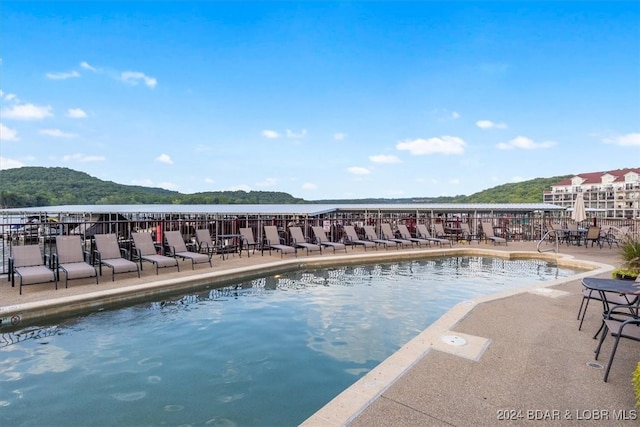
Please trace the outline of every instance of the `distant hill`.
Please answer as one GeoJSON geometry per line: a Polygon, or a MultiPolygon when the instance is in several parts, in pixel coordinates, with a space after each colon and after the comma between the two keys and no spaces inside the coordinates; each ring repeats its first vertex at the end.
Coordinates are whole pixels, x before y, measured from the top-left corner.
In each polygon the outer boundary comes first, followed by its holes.
{"type": "Polygon", "coordinates": [[[255,204],[285,204],[300,203],[304,201],[282,192],[238,191],[207,192],[192,194],[185,194],[160,188],[124,185],[98,179],[87,174],[67,168],[55,167],[23,167],[0,171],[0,207],[5,208],[59,205],[75,205],[86,204],[90,205],[121,204],[238,204],[242,203],[255,204]]]}
{"type": "Polygon", "coordinates": [[[11,208],[60,205],[151,204],[280,204],[325,203],[337,204],[352,203],[536,203],[542,202],[543,191],[550,189],[552,185],[571,175],[535,179],[518,183],[505,184],[467,196],[462,195],[451,197],[432,197],[422,196],[409,198],[389,199],[382,198],[326,200],[306,201],[283,192],[251,191],[227,191],[186,194],[159,188],[125,185],[99,179],[82,172],[60,167],[23,167],[0,171],[0,208],[11,208]]]}
{"type": "Polygon", "coordinates": [[[329,199],[316,201],[320,203],[369,203],[373,204],[392,203],[543,203],[543,192],[551,189],[551,186],[574,175],[565,175],[546,178],[536,178],[531,180],[514,183],[503,184],[468,196],[464,195],[432,197],[418,197],[391,199],[377,198],[344,200],[329,199]]]}

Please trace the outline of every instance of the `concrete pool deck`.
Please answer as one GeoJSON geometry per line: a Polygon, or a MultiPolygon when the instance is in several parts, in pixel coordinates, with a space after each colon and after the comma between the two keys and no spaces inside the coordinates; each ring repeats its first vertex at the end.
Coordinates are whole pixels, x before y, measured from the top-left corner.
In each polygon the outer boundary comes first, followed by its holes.
{"type": "MultiPolygon", "coordinates": [[[[560,247],[561,264],[579,266],[582,260],[593,262],[594,270],[569,280],[555,281],[459,304],[385,361],[303,423],[308,426],[439,425],[443,426],[521,424],[577,425],[589,421],[614,425],[633,424],[636,417],[631,374],[640,359],[640,347],[634,342],[622,339],[607,383],[603,382],[603,370],[592,366],[596,341],[591,339],[601,321],[601,304],[590,305],[582,331],[578,331],[576,317],[582,296],[580,278],[586,275],[609,277],[609,270],[620,262],[616,248],[560,247]]],[[[134,274],[120,274],[113,283],[105,273],[97,287],[90,279],[70,281],[68,289],[53,290],[53,285],[26,286],[21,296],[3,276],[0,283],[0,317],[5,325],[12,320],[26,323],[61,314],[86,312],[152,295],[192,289],[214,281],[215,286],[284,270],[340,263],[361,263],[367,261],[409,259],[427,255],[482,254],[499,254],[514,257],[536,254],[535,242],[510,242],[507,247],[488,244],[457,244],[451,249],[351,250],[346,254],[326,252],[320,255],[281,258],[279,254],[224,259],[214,258],[214,267],[198,266],[192,271],[187,263],[181,263],[181,271],[169,270],[156,275],[152,268],[146,267],[140,279],[134,274]]],[[[606,365],[613,341],[610,337],[605,343],[598,363],[606,365]]]]}

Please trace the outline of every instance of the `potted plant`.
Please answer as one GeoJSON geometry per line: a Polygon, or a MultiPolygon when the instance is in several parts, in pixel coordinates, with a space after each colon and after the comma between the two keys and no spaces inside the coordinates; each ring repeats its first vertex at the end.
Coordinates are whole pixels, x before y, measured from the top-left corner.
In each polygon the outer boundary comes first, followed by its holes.
{"type": "Polygon", "coordinates": [[[613,276],[617,278],[635,280],[640,274],[640,241],[632,238],[626,238],[622,243],[620,247],[620,254],[623,262],[621,266],[612,271],[613,276]]]}

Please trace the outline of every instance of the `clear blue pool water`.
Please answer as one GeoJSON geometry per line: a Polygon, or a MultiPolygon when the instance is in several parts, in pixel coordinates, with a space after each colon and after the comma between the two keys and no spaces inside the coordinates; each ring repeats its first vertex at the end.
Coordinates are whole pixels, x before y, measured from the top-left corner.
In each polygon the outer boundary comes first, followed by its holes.
{"type": "Polygon", "coordinates": [[[223,289],[215,289],[111,311],[103,311],[57,323],[3,334],[0,340],[0,426],[23,425],[100,426],[109,425],[146,426],[170,425],[229,426],[296,426],[427,327],[456,303],[473,297],[575,274],[575,270],[560,268],[539,260],[513,261],[482,257],[458,257],[349,267],[291,273],[256,280],[223,289]]]}

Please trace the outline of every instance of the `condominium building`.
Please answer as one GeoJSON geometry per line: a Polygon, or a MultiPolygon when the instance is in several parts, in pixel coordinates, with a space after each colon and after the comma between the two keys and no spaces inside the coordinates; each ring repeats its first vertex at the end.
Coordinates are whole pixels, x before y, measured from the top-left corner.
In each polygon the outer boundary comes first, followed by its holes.
{"type": "Polygon", "coordinates": [[[604,218],[640,218],[640,168],[628,168],[610,171],[585,173],[576,175],[552,185],[551,191],[544,191],[543,202],[571,208],[574,204],[577,193],[583,193],[586,208],[589,215],[604,218]]]}

